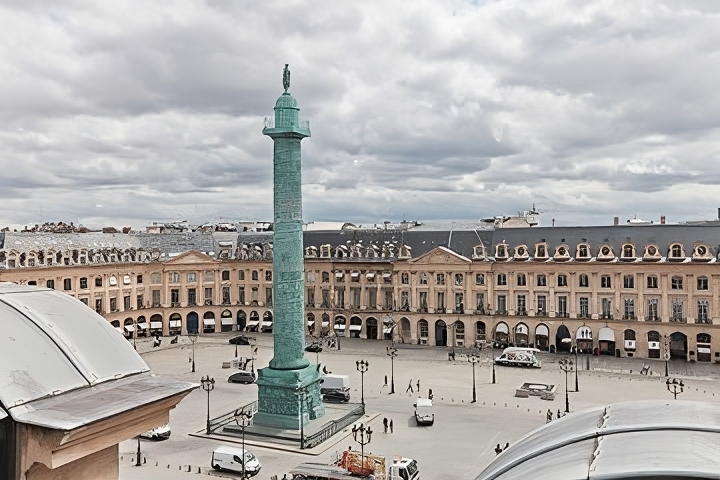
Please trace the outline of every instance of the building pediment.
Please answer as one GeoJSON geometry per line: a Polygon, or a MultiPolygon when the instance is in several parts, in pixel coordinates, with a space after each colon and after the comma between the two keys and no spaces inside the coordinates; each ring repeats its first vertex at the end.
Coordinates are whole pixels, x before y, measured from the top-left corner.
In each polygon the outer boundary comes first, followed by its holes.
{"type": "Polygon", "coordinates": [[[214,258],[208,255],[201,252],[194,250],[190,250],[192,251],[185,252],[167,261],[163,262],[166,265],[174,265],[197,264],[202,264],[210,262],[217,262],[214,258]]]}
{"type": "Polygon", "coordinates": [[[432,250],[408,262],[411,263],[421,265],[444,265],[448,264],[453,265],[462,265],[472,263],[471,260],[445,247],[437,247],[432,250]]]}

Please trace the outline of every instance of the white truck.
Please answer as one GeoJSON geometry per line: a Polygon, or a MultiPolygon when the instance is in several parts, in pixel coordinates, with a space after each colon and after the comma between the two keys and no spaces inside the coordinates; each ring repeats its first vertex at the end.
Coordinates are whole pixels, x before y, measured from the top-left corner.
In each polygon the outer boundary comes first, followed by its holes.
{"type": "Polygon", "coordinates": [[[330,465],[311,463],[302,463],[289,472],[294,480],[420,480],[420,475],[416,460],[399,456],[394,458],[392,463],[387,469],[385,457],[374,455],[368,453],[361,457],[361,451],[347,450],[342,455],[337,465],[330,465]]]}
{"type": "Polygon", "coordinates": [[[327,374],[322,376],[321,391],[324,401],[330,401],[348,403],[350,400],[350,377],[346,375],[327,374]]]}
{"type": "Polygon", "coordinates": [[[506,366],[531,367],[540,368],[542,363],[537,358],[535,354],[536,352],[540,352],[540,350],[534,348],[516,347],[510,347],[505,349],[501,355],[494,360],[495,364],[506,366]]]}

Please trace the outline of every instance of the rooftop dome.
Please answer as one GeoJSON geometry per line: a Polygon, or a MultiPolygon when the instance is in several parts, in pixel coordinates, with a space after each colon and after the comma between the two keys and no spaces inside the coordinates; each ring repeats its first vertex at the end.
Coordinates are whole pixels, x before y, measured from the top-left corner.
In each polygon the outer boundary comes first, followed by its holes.
{"type": "Polygon", "coordinates": [[[275,108],[290,108],[297,109],[297,101],[289,93],[285,92],[277,100],[275,108]]]}

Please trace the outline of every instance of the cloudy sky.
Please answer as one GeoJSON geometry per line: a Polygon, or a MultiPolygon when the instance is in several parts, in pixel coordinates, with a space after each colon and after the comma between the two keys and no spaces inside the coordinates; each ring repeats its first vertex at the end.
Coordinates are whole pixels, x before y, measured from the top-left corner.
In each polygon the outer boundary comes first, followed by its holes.
{"type": "Polygon", "coordinates": [[[671,221],[715,218],[720,200],[720,3],[715,0],[653,1],[506,0],[465,2],[459,0],[367,1],[241,1],[221,0],[88,1],[4,0],[0,5],[0,225],[24,225],[59,220],[139,228],[152,221],[268,220],[272,215],[272,141],[260,132],[282,89],[282,66],[289,62],[292,75],[291,93],[298,99],[302,118],[309,120],[313,137],[303,141],[304,218],[308,221],[378,222],[403,219],[475,219],[516,212],[537,204],[544,224],[609,224],[614,216],[656,219],[663,214],[671,221]]]}

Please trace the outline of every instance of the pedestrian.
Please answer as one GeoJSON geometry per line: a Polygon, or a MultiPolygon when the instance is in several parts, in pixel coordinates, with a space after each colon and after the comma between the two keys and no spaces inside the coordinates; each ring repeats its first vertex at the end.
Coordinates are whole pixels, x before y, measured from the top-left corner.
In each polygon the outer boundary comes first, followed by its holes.
{"type": "Polygon", "coordinates": [[[388,385],[388,378],[386,374],[384,377],[384,384],[383,386],[387,387],[388,385]]]}
{"type": "Polygon", "coordinates": [[[406,390],[406,392],[407,394],[409,390],[410,393],[412,393],[414,392],[413,387],[412,380],[410,380],[409,384],[406,390]]]}
{"type": "Polygon", "coordinates": [[[499,455],[503,450],[500,445],[501,444],[497,444],[495,451],[496,455],[499,455]]]}
{"type": "Polygon", "coordinates": [[[553,414],[551,410],[549,408],[546,415],[546,423],[550,423],[553,419],[553,414]]]}
{"type": "Polygon", "coordinates": [[[393,433],[393,421],[391,418],[389,422],[390,433],[393,433]]]}
{"type": "Polygon", "coordinates": [[[561,411],[562,410],[558,409],[557,416],[556,418],[558,419],[561,418],[562,414],[561,415],[561,411]]]}
{"type": "Polygon", "coordinates": [[[417,384],[417,392],[420,393],[420,380],[418,379],[416,386],[417,384]]]}
{"type": "Polygon", "coordinates": [[[384,429],[384,433],[387,433],[388,431],[388,421],[387,417],[384,417],[383,420],[384,429]]]}
{"type": "Polygon", "coordinates": [[[433,399],[433,393],[432,389],[429,389],[428,394],[428,399],[431,400],[433,399]]]}
{"type": "Polygon", "coordinates": [[[509,443],[506,443],[506,444],[503,449],[503,451],[505,450],[509,447],[509,443]]]}

